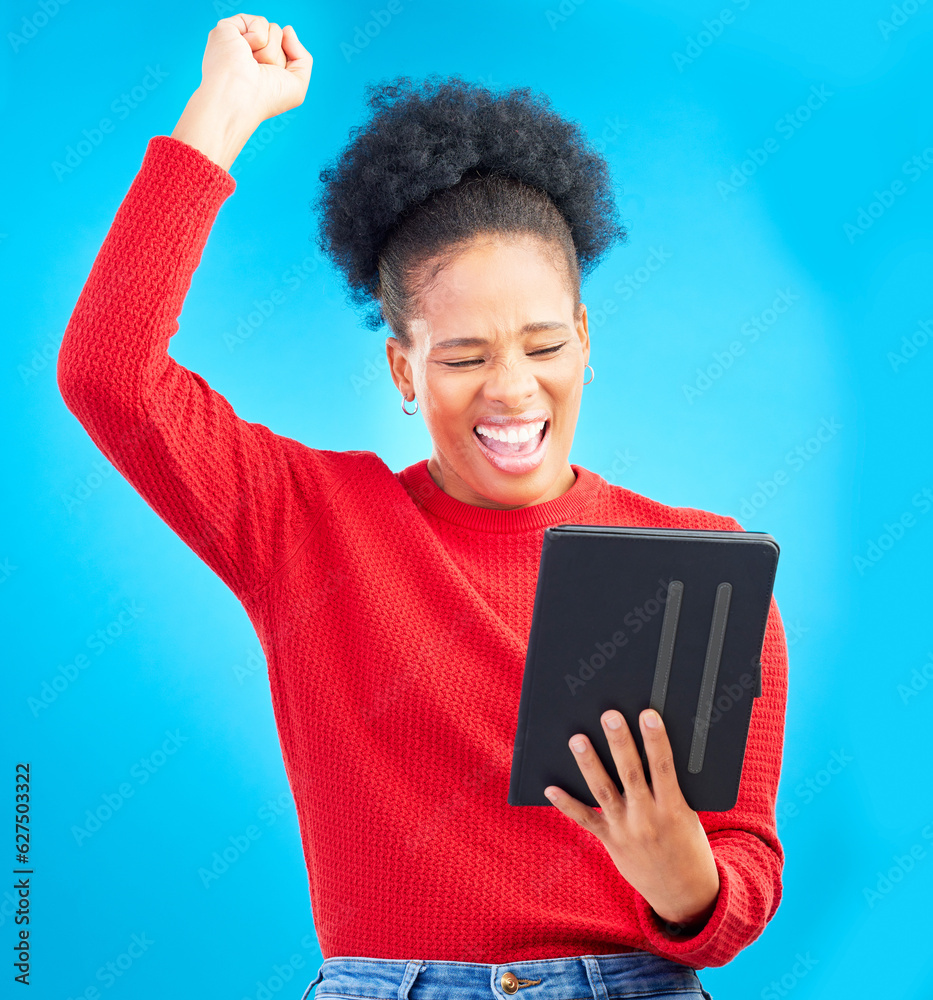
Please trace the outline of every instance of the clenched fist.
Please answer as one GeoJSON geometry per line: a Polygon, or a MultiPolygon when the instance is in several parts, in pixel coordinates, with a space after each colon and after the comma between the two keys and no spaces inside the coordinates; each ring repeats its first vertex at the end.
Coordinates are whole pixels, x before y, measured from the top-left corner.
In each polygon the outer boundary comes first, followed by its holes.
{"type": "Polygon", "coordinates": [[[310,80],[313,58],[299,40],[293,27],[287,24],[284,29],[262,16],[241,14],[219,20],[210,32],[202,62],[202,90],[223,101],[254,128],[261,122],[298,106],[303,102],[310,80]]]}
{"type": "Polygon", "coordinates": [[[312,57],[301,44],[290,24],[283,28],[259,15],[239,14],[220,20],[210,32],[202,62],[202,82],[190,98],[171,136],[199,150],[227,171],[256,128],[265,120],[295,108],[303,102],[310,80],[312,57]]]}

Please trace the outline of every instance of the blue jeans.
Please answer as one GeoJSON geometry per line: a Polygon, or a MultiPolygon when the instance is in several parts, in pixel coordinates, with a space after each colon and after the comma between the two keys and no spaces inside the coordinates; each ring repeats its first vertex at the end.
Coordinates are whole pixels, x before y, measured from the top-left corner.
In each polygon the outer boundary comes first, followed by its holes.
{"type": "Polygon", "coordinates": [[[529,960],[498,964],[419,960],[396,960],[334,956],[324,960],[316,978],[309,985],[300,1000],[307,1000],[316,986],[315,1000],[505,1000],[517,995],[515,1000],[603,1000],[632,997],[660,1000],[712,1000],[692,968],[642,950],[618,954],[529,960]]]}

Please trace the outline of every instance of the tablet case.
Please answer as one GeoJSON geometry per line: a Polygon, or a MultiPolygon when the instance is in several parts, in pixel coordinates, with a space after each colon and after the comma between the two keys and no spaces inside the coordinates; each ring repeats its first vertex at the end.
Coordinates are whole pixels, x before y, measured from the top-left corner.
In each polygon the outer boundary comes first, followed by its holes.
{"type": "Polygon", "coordinates": [[[600,720],[602,711],[620,709],[635,740],[649,782],[650,772],[638,721],[639,713],[650,706],[661,714],[671,744],[678,780],[687,803],[696,811],[731,810],[737,799],[754,696],[761,696],[761,656],[779,550],[772,535],[762,532],[647,528],[566,524],[545,528],[519,707],[508,798],[511,805],[550,805],[542,790],[552,783],[590,806],[598,806],[567,743],[576,732],[587,734],[609,775],[622,787],[600,720]]]}

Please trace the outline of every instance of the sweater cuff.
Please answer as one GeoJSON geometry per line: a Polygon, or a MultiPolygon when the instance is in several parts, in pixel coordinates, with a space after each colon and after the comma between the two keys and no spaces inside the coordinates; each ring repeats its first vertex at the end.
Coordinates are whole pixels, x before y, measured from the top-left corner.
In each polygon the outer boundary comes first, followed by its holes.
{"type": "Polygon", "coordinates": [[[735,926],[734,915],[729,912],[734,906],[733,872],[718,856],[713,855],[719,875],[720,887],[715,907],[705,924],[692,935],[687,936],[670,933],[667,922],[661,919],[641,894],[635,896],[636,913],[642,930],[652,949],[676,961],[698,967],[726,964],[747,942],[738,940],[742,935],[739,927],[735,926]],[[729,954],[721,957],[724,948],[729,954]]]}
{"type": "Polygon", "coordinates": [[[236,182],[230,173],[201,151],[179,139],[164,135],[151,136],[148,143],[143,165],[157,167],[164,187],[192,186],[207,195],[210,200],[219,204],[232,194],[236,187],[236,182]]]}

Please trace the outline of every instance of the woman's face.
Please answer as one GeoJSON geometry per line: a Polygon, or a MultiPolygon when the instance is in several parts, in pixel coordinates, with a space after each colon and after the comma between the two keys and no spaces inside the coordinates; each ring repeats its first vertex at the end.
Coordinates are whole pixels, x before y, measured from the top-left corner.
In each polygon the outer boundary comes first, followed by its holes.
{"type": "Polygon", "coordinates": [[[427,467],[437,485],[452,497],[486,508],[515,508],[547,501],[567,491],[575,482],[569,459],[589,352],[586,305],[575,315],[565,270],[557,270],[557,260],[536,237],[522,235],[506,238],[492,235],[478,238],[441,271],[419,299],[420,313],[410,324],[411,347],[407,352],[393,335],[386,339],[387,354],[394,382],[405,397],[415,396],[434,445],[427,467]],[[532,438],[526,444],[502,442],[475,430],[516,435],[523,425],[532,438]]]}

